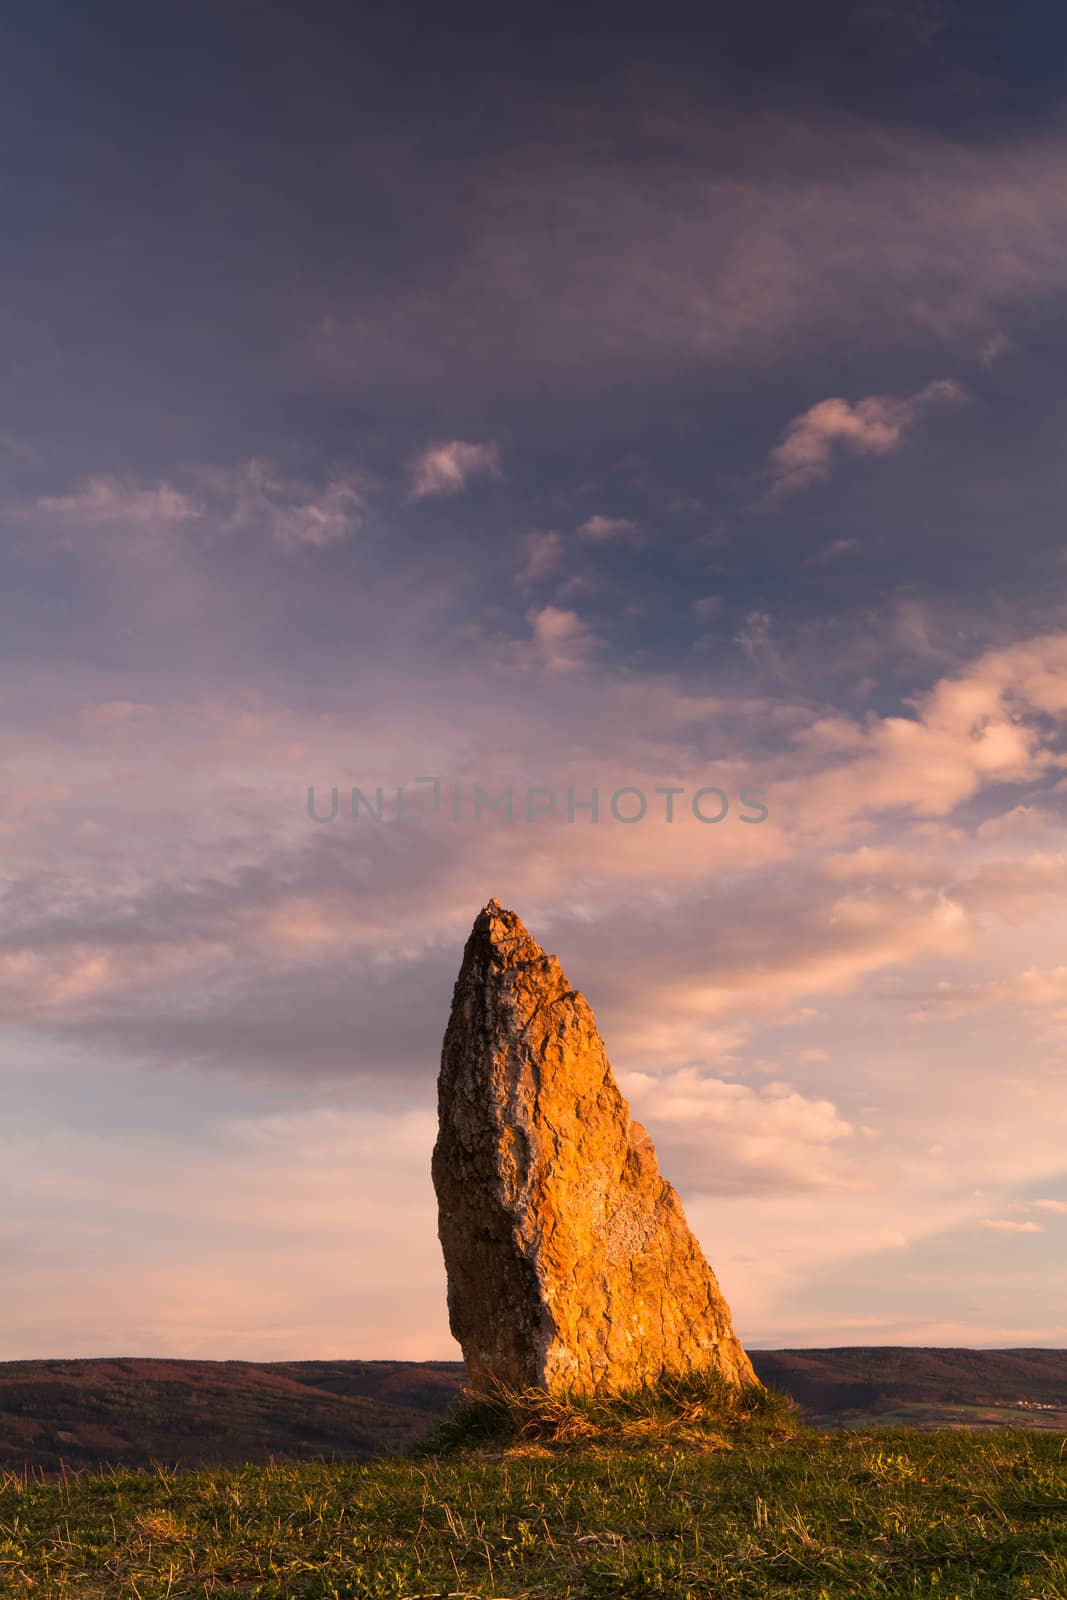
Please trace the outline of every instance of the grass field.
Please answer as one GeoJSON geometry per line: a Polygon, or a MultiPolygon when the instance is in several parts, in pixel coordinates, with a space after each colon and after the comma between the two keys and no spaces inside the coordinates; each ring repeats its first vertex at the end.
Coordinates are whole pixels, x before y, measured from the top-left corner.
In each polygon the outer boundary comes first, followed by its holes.
{"type": "Polygon", "coordinates": [[[1035,1431],[818,1433],[800,1427],[779,1402],[747,1416],[715,1416],[697,1403],[605,1416],[588,1411],[526,1417],[519,1438],[494,1437],[500,1418],[474,1409],[437,1437],[435,1451],[363,1464],[301,1464],[214,1470],[80,1475],[55,1483],[9,1474],[0,1490],[0,1594],[44,1600],[176,1600],[231,1595],[277,1600],[396,1600],[400,1597],[716,1597],[935,1597],[939,1600],[1067,1600],[1067,1435],[1035,1431]]]}

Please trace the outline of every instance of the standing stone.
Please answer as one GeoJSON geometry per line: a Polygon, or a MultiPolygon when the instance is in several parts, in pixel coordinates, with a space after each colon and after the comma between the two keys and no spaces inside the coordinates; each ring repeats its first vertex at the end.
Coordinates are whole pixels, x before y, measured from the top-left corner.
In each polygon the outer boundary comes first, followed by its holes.
{"type": "Polygon", "coordinates": [[[431,1162],[447,1276],[450,1326],[463,1351],[472,1388],[494,1377],[512,1386],[589,1391],[654,1382],[665,1376],[712,1369],[734,1384],[756,1384],[752,1365],[732,1329],[730,1313],[713,1273],[688,1227],[676,1191],[659,1173],[653,1144],[618,1090],[592,1011],[581,993],[572,989],[556,958],[542,950],[517,916],[493,899],[477,917],[465,950],[443,1046],[439,1083],[439,1134],[431,1162]]]}

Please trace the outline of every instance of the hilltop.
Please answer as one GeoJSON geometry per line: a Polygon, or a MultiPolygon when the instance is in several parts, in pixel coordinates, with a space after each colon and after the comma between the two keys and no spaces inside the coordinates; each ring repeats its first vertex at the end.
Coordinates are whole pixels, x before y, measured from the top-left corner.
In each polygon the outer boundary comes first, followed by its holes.
{"type": "Polygon", "coordinates": [[[656,1433],[566,1447],[464,1448],[444,1456],[333,1464],[305,1463],[168,1473],[82,1475],[47,1484],[0,1474],[0,1593],[21,1600],[188,1600],[238,1594],[262,1600],[576,1600],[700,1600],[729,1595],[741,1600],[933,1600],[1055,1600],[1067,1594],[1067,1469],[1061,1436],[1036,1432],[970,1433],[766,1431],[758,1428],[697,1444],[656,1433]]]}

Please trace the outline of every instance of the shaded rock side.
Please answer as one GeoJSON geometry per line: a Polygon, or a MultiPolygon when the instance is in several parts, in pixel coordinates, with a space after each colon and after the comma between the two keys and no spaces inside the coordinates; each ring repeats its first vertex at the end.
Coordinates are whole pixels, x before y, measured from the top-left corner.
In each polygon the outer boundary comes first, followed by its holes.
{"type": "Polygon", "coordinates": [[[625,1386],[711,1368],[733,1383],[756,1383],[752,1365],[732,1330],[729,1308],[686,1220],[676,1191],[659,1173],[652,1140],[631,1114],[617,1086],[590,1006],[570,985],[556,958],[543,952],[516,915],[494,900],[479,914],[466,947],[445,1038],[439,1079],[439,1132],[431,1163],[447,1277],[450,1326],[463,1351],[472,1387],[493,1376],[511,1385],[587,1391],[625,1386]]]}

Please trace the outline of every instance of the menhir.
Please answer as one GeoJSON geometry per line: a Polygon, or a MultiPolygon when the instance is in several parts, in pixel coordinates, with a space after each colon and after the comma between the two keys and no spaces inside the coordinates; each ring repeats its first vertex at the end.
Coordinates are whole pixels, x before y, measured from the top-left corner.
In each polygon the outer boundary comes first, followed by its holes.
{"type": "Polygon", "coordinates": [[[450,1326],[463,1351],[472,1388],[497,1378],[510,1386],[589,1391],[624,1388],[709,1368],[735,1385],[758,1383],[751,1364],[732,1328],[729,1308],[693,1234],[674,1189],[659,1173],[652,1140],[631,1115],[617,1086],[589,1004],[569,983],[556,958],[543,952],[517,915],[491,900],[476,920],[464,954],[444,1041],[439,1081],[439,1134],[431,1162],[447,1276],[450,1326]]]}

